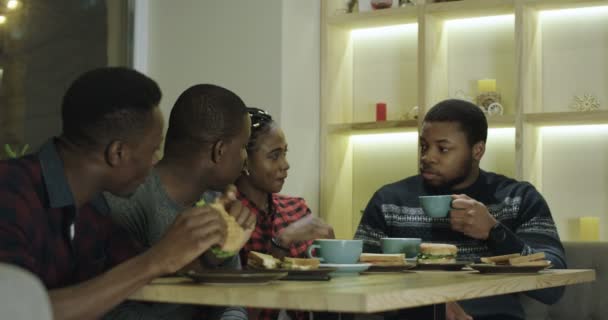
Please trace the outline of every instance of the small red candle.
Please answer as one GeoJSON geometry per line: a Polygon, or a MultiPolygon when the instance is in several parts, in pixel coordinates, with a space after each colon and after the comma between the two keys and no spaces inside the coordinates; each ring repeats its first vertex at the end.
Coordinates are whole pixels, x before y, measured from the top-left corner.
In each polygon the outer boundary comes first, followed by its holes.
{"type": "Polygon", "coordinates": [[[376,121],[386,121],[386,103],[381,102],[376,104],[376,121]]]}

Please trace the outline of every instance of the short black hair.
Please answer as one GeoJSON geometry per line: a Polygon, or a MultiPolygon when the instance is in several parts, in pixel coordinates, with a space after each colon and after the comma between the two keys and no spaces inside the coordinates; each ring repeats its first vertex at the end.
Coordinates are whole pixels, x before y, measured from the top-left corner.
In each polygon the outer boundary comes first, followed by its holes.
{"type": "Polygon", "coordinates": [[[165,156],[184,156],[193,150],[192,146],[208,143],[214,143],[220,140],[229,140],[241,133],[244,115],[248,114],[245,104],[240,97],[228,89],[213,84],[197,84],[184,91],[178,98],[171,111],[165,145],[165,156]]]}
{"type": "Polygon", "coordinates": [[[81,146],[88,146],[106,144],[115,140],[126,140],[134,134],[143,132],[149,123],[151,111],[159,104],[162,95],[158,85],[154,80],[135,70],[122,67],[104,67],[85,72],[72,83],[64,95],[62,105],[62,135],[71,142],[81,146]]]}
{"type": "Polygon", "coordinates": [[[253,151],[257,142],[257,140],[261,134],[268,132],[275,123],[270,114],[267,112],[265,110],[253,107],[249,107],[247,110],[251,118],[251,133],[249,141],[247,145],[247,152],[253,151]]]}
{"type": "Polygon", "coordinates": [[[472,146],[476,143],[482,141],[486,143],[488,127],[487,120],[484,114],[480,108],[474,104],[465,100],[449,99],[438,103],[429,110],[425,116],[424,122],[455,122],[460,124],[460,128],[466,135],[468,143],[472,146]]]}

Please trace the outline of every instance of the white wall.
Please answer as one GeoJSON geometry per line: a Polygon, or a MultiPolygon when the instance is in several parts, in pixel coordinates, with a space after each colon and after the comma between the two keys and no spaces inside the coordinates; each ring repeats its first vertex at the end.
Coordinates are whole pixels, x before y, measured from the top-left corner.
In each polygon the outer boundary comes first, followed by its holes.
{"type": "Polygon", "coordinates": [[[283,193],[300,196],[305,198],[313,213],[318,213],[319,201],[320,123],[320,0],[286,0],[281,2],[283,6],[282,37],[282,69],[281,112],[279,121],[285,132],[288,141],[289,149],[288,157],[291,167],[283,193]]]}
{"type": "Polygon", "coordinates": [[[180,93],[194,83],[214,83],[235,91],[248,105],[266,109],[279,121],[286,133],[289,145],[290,175],[282,193],[304,197],[313,211],[317,213],[319,193],[319,105],[320,1],[274,0],[225,0],[221,1],[201,0],[137,0],[136,7],[134,62],[136,67],[158,81],[163,91],[162,109],[167,117],[174,102],[180,93]]]}

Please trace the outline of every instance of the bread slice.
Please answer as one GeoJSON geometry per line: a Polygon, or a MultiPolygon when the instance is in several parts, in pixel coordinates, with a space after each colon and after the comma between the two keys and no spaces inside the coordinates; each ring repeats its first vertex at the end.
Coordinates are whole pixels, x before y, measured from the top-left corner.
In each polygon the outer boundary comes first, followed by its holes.
{"type": "Polygon", "coordinates": [[[513,265],[516,267],[527,267],[546,266],[550,266],[552,263],[550,261],[546,260],[535,260],[537,261],[524,262],[513,265]]]}
{"type": "Polygon", "coordinates": [[[249,267],[260,269],[277,269],[280,265],[281,261],[277,259],[270,255],[254,251],[249,251],[247,263],[249,267]]]}
{"type": "Polygon", "coordinates": [[[449,244],[429,243],[421,243],[420,246],[420,252],[423,253],[435,255],[454,255],[454,257],[457,253],[457,247],[454,245],[449,244]]]}
{"type": "Polygon", "coordinates": [[[420,259],[420,257],[417,261],[417,263],[422,264],[452,264],[456,263],[456,259],[454,258],[445,258],[425,259],[420,259]]]}
{"type": "Polygon", "coordinates": [[[320,260],[315,258],[296,258],[284,257],[282,262],[280,263],[281,268],[295,270],[313,270],[319,268],[320,260]]]}
{"type": "Polygon", "coordinates": [[[359,260],[360,262],[371,263],[376,266],[395,266],[406,265],[405,254],[384,254],[362,253],[359,260]]]}
{"type": "MultiPolygon", "coordinates": [[[[224,205],[220,201],[216,201],[208,205],[217,210],[222,218],[225,222],[227,227],[226,237],[224,243],[216,254],[219,254],[225,256],[229,256],[237,253],[249,238],[253,229],[246,231],[239,225],[235,218],[228,213],[224,205]]],[[[205,206],[207,203],[202,199],[195,204],[195,206],[200,207],[205,206]]]]}
{"type": "Polygon", "coordinates": [[[521,254],[517,253],[513,254],[511,254],[496,256],[487,257],[483,257],[480,259],[482,263],[496,264],[500,265],[504,264],[505,265],[509,264],[509,259],[514,258],[521,257],[521,254]]]}
{"type": "Polygon", "coordinates": [[[509,263],[512,265],[520,265],[520,264],[538,260],[544,260],[545,258],[545,253],[543,252],[539,252],[533,254],[519,257],[511,258],[509,259],[509,263]]]}

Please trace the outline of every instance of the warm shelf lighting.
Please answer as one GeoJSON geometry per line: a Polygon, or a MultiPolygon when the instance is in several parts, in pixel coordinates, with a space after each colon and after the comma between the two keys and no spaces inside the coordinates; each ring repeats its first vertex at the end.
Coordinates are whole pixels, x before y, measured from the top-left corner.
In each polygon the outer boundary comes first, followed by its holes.
{"type": "Polygon", "coordinates": [[[503,15],[482,17],[470,18],[458,19],[448,20],[444,23],[446,27],[468,27],[483,28],[487,26],[499,24],[504,23],[514,23],[516,17],[512,14],[507,15],[503,15]]]}
{"type": "Polygon", "coordinates": [[[608,124],[597,124],[593,125],[574,125],[552,126],[544,126],[540,128],[541,134],[560,135],[591,135],[608,134],[608,124]]]}
{"type": "Polygon", "coordinates": [[[18,8],[20,6],[20,2],[17,0],[9,0],[7,3],[7,7],[9,10],[13,10],[18,8]]]}
{"type": "Polygon", "coordinates": [[[355,29],[351,31],[351,36],[355,38],[359,38],[372,37],[393,35],[402,33],[411,32],[417,32],[418,26],[416,22],[411,24],[393,25],[394,26],[377,27],[371,28],[355,29]]]}
{"type": "Polygon", "coordinates": [[[570,9],[563,9],[540,11],[540,18],[564,18],[583,17],[596,16],[604,14],[608,14],[608,6],[597,6],[595,7],[576,8],[570,9]]]}
{"type": "Polygon", "coordinates": [[[355,143],[368,144],[374,144],[379,142],[386,143],[418,143],[418,132],[414,131],[412,132],[383,133],[361,134],[355,134],[350,137],[351,142],[355,143]]]}
{"type": "MultiPolygon", "coordinates": [[[[417,131],[412,131],[408,132],[377,133],[354,134],[350,136],[351,142],[360,143],[374,143],[381,142],[385,143],[389,142],[402,143],[417,143],[419,138],[417,131]]],[[[515,137],[515,128],[490,128],[488,131],[489,140],[500,139],[507,139],[515,137]]]]}
{"type": "Polygon", "coordinates": [[[489,128],[488,131],[488,139],[490,144],[493,139],[497,139],[514,138],[515,136],[515,128],[489,128]]]}
{"type": "Polygon", "coordinates": [[[0,15],[0,25],[5,24],[7,20],[6,16],[2,15],[0,15]]]}

